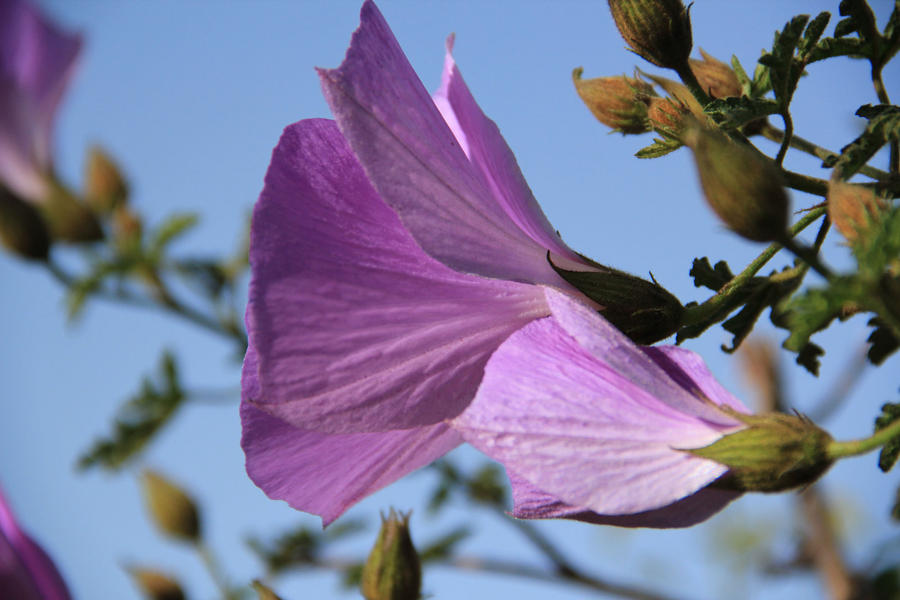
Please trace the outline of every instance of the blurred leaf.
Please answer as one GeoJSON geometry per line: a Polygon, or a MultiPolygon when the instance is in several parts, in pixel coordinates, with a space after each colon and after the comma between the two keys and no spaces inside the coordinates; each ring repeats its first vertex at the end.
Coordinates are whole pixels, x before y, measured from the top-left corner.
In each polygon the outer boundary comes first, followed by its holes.
{"type": "Polygon", "coordinates": [[[193,214],[176,214],[169,217],[160,225],[156,228],[150,236],[147,248],[147,254],[151,257],[159,258],[168,245],[178,238],[186,233],[197,224],[199,220],[197,215],[193,214]]]}
{"type": "Polygon", "coordinates": [[[130,398],[119,410],[113,425],[113,431],[110,437],[97,440],[78,460],[78,469],[86,469],[97,466],[111,470],[118,470],[143,450],[156,433],[167,423],[184,400],[185,395],[180,384],[176,361],[171,353],[165,351],[161,358],[158,377],[155,381],[148,377],[143,378],[138,393],[130,398]]]}
{"type": "Polygon", "coordinates": [[[856,110],[856,115],[868,119],[866,127],[862,134],[849,144],[841,149],[841,156],[835,161],[826,161],[826,165],[835,167],[842,179],[846,180],[870,160],[878,150],[891,141],[900,140],[900,107],[889,105],[865,105],[856,110]]]}
{"type": "MultiPolygon", "coordinates": [[[[894,465],[900,455],[900,436],[894,438],[882,447],[879,457],[878,466],[884,472],[888,472],[894,465]]],[[[880,416],[876,418],[874,430],[877,432],[889,426],[900,418],[900,403],[887,403],[882,406],[882,412],[880,416]]]]}
{"type": "Polygon", "coordinates": [[[694,280],[695,287],[705,287],[713,291],[717,292],[735,277],[725,261],[718,261],[714,267],[710,266],[708,257],[694,259],[689,274],[694,280]]]}
{"type": "Polygon", "coordinates": [[[895,493],[894,503],[893,504],[890,513],[891,518],[895,521],[900,521],[900,487],[898,487],[895,493]]]}
{"type": "Polygon", "coordinates": [[[190,283],[194,284],[207,296],[214,299],[220,296],[228,283],[230,275],[225,268],[218,261],[199,259],[186,259],[174,263],[175,270],[190,283]]]}
{"type": "Polygon", "coordinates": [[[362,574],[364,566],[364,562],[360,562],[345,567],[342,572],[341,585],[346,589],[350,589],[359,588],[362,580],[362,574]]]}
{"type": "Polygon", "coordinates": [[[668,154],[682,147],[682,143],[677,140],[669,138],[655,138],[652,144],[638,151],[635,155],[638,158],[646,159],[651,158],[657,158],[668,154]]]}
{"type": "Polygon", "coordinates": [[[470,529],[465,526],[459,526],[448,533],[430,542],[422,547],[419,553],[420,559],[423,564],[432,561],[448,559],[452,557],[459,543],[471,535],[470,529]]]}
{"type": "Polygon", "coordinates": [[[276,574],[291,568],[314,565],[328,544],[365,530],[365,523],[358,520],[344,520],[323,531],[304,526],[299,527],[280,534],[270,540],[263,540],[257,537],[250,537],[245,541],[250,550],[263,562],[270,573],[276,574]]]}
{"type": "Polygon", "coordinates": [[[867,354],[869,361],[875,365],[879,365],[889,356],[900,348],[900,342],[889,328],[878,318],[874,317],[867,323],[874,328],[867,341],[870,345],[867,354]]]}
{"type": "Polygon", "coordinates": [[[493,463],[486,463],[467,481],[466,489],[469,499],[479,503],[495,506],[504,507],[507,499],[507,489],[504,472],[499,466],[493,463]]]}
{"type": "Polygon", "coordinates": [[[871,600],[897,600],[900,596],[900,567],[895,566],[882,570],[875,574],[871,581],[871,600]]]}

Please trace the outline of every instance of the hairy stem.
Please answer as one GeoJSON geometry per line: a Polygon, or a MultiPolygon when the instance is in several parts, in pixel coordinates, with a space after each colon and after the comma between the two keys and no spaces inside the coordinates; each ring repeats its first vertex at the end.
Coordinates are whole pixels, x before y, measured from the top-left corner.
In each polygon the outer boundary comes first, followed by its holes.
{"type": "Polygon", "coordinates": [[[900,420],[897,420],[866,438],[841,442],[837,441],[831,441],[828,446],[827,451],[829,458],[834,459],[838,459],[861,455],[880,448],[900,434],[900,420]]]}

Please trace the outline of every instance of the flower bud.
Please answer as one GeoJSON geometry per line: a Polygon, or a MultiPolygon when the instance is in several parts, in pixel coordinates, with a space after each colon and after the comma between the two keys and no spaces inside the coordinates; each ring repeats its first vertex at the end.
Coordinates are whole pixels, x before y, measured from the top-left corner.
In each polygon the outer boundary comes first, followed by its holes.
{"type": "Polygon", "coordinates": [[[196,542],[200,540],[200,523],[198,510],[193,500],[180,488],[159,474],[146,469],[142,475],[142,485],[145,498],[148,508],[153,519],[162,532],[173,537],[187,541],[196,542]]]}
{"type": "Polygon", "coordinates": [[[712,460],[729,467],[729,471],[712,485],[722,488],[741,491],[778,492],[810,484],[827,471],[834,461],[828,455],[827,448],[832,439],[830,435],[802,415],[791,415],[780,413],[770,413],[759,415],[746,415],[728,411],[733,416],[748,426],[736,432],[725,436],[707,447],[687,450],[694,455],[712,460]]]}
{"type": "Polygon", "coordinates": [[[0,242],[11,251],[26,259],[45,260],[48,255],[50,244],[50,238],[45,224],[37,209],[30,204],[18,198],[4,187],[0,185],[0,242]]]}
{"type": "Polygon", "coordinates": [[[177,581],[170,577],[157,571],[153,570],[134,567],[136,568],[129,568],[128,571],[136,585],[139,587],[144,597],[148,600],[185,600],[185,595],[183,589],[177,581]]]}
{"type": "Polygon", "coordinates": [[[729,229],[749,240],[766,242],[784,239],[788,221],[789,200],[776,166],[749,147],[734,142],[719,131],[693,123],[683,134],[682,141],[692,149],[705,198],[710,206],[729,229]]]}
{"type": "Polygon", "coordinates": [[[121,205],[114,210],[112,217],[112,224],[113,236],[117,247],[123,252],[127,252],[140,247],[143,229],[142,221],[139,215],[132,212],[128,205],[121,205]]]}
{"type": "Polygon", "coordinates": [[[670,79],[651,74],[638,70],[638,72],[641,76],[659,86],[669,96],[669,100],[673,102],[677,105],[686,109],[698,119],[703,120],[707,118],[703,110],[703,107],[684,84],[670,79]]]}
{"type": "Polygon", "coordinates": [[[421,578],[421,570],[419,558],[409,534],[408,522],[409,514],[398,514],[392,508],[387,518],[382,517],[382,525],[375,544],[363,568],[361,584],[362,593],[366,600],[418,600],[420,594],[421,578]]]}
{"type": "Polygon", "coordinates": [[[637,344],[651,344],[674,334],[681,325],[684,308],[678,299],[658,284],[583,258],[598,270],[582,271],[566,270],[554,265],[548,251],[548,262],[561,277],[600,306],[600,314],[637,344]]]}
{"type": "Polygon", "coordinates": [[[691,113],[687,107],[676,100],[674,101],[668,98],[652,98],[648,110],[647,118],[650,125],[655,131],[666,135],[672,138],[679,139],[687,121],[686,120],[691,113]]]}
{"type": "Polygon", "coordinates": [[[703,60],[689,59],[689,65],[702,88],[713,98],[738,97],[742,96],[742,88],[734,72],[729,65],[713,57],[700,49],[703,60]]]}
{"type": "Polygon", "coordinates": [[[648,103],[651,97],[655,95],[652,86],[641,80],[624,76],[582,79],[583,68],[576,68],[573,72],[573,81],[577,92],[585,104],[599,121],[616,131],[626,134],[638,134],[650,131],[646,121],[648,103]]]}
{"type": "Polygon", "coordinates": [[[97,241],[103,238],[103,232],[92,210],[73,196],[70,192],[61,186],[54,183],[49,186],[47,194],[38,204],[49,229],[52,239],[70,242],[86,242],[97,241]]]}
{"type": "Polygon", "coordinates": [[[254,580],[251,585],[257,593],[258,600],[281,600],[281,598],[272,590],[267,586],[258,580],[254,580]]]}
{"type": "Polygon", "coordinates": [[[889,206],[886,201],[878,196],[871,189],[856,185],[833,180],[828,183],[827,200],[827,209],[830,220],[851,246],[864,245],[867,240],[876,230],[889,206]]]}
{"type": "Polygon", "coordinates": [[[692,46],[692,36],[689,12],[681,0],[607,0],[610,10],[617,27],[624,40],[635,53],[657,66],[679,70],[686,65],[692,46]]]}
{"type": "Polygon", "coordinates": [[[107,214],[125,203],[128,195],[127,185],[118,167],[109,155],[99,147],[92,147],[89,152],[85,172],[85,198],[91,208],[100,214],[107,214]]]}

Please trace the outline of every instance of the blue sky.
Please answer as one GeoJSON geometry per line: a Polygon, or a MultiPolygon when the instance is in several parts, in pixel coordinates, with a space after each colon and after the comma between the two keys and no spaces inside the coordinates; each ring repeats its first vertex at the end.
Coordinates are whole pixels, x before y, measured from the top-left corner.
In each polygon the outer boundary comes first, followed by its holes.
{"type": "MultiPolygon", "coordinates": [[[[153,223],[174,212],[198,212],[203,223],[177,250],[202,254],[228,252],[237,244],[245,218],[259,192],[271,152],[284,126],[303,118],[328,116],[313,66],[338,66],[358,20],[359,2],[191,1],[132,2],[49,0],[40,4],[61,23],[86,35],[85,52],[57,120],[56,167],[71,186],[79,186],[86,147],[98,142],[115,156],[131,179],[134,205],[153,223]]],[[[542,208],[570,246],[603,263],[638,274],[650,272],[684,301],[704,298],[687,277],[693,257],[725,259],[737,270],[762,248],[729,234],[706,209],[686,150],[651,162],[632,157],[650,138],[611,135],[591,117],[572,90],[571,69],[583,65],[585,77],[630,73],[635,65],[649,67],[625,49],[602,2],[474,1],[383,1],[378,4],[427,88],[437,88],[447,34],[456,32],[455,58],[480,106],[499,124],[542,208]]],[[[0,333],[0,375],[5,383],[5,415],[0,421],[0,481],[24,524],[55,556],[78,598],[137,598],[120,565],[135,562],[159,567],[182,575],[193,598],[213,597],[213,587],[196,559],[184,548],[163,541],[146,519],[134,477],[74,472],[75,456],[107,429],[115,410],[167,347],[177,352],[188,388],[237,390],[240,365],[218,339],[155,314],[95,302],[77,324],[66,323],[61,290],[41,269],[0,255],[0,333]]],[[[317,524],[317,520],[266,498],[244,475],[236,401],[188,406],[142,460],[189,487],[203,504],[211,540],[236,582],[258,577],[261,568],[241,544],[246,533],[270,534],[295,523],[317,524]]],[[[748,519],[786,519],[792,497],[746,497],[704,526],[680,532],[631,532],[572,523],[541,524],[582,566],[616,578],[665,586],[675,595],[706,599],[719,596],[728,577],[708,545],[713,528],[748,519]]],[[[859,131],[861,120],[851,115],[859,105],[875,101],[865,63],[842,60],[814,66],[797,91],[794,107],[796,131],[824,146],[837,150],[859,131]]],[[[736,53],[748,71],[773,34],[794,13],[836,8],[836,3],[767,0],[748,4],[697,0],[692,9],[695,45],[724,60],[736,53]]],[[[370,519],[389,506],[414,509],[414,534],[425,539],[467,519],[481,533],[464,546],[466,553],[502,556],[540,565],[539,557],[504,524],[458,505],[439,520],[429,519],[421,509],[430,474],[412,476],[358,505],[348,515],[370,519]]],[[[848,547],[858,565],[870,558],[869,547],[895,531],[885,518],[897,477],[878,473],[873,456],[841,463],[825,478],[825,486],[843,500],[842,516],[863,543],[848,547]]],[[[880,369],[867,373],[842,410],[826,425],[838,438],[865,436],[881,403],[897,398],[897,356],[880,369]]],[[[794,369],[788,386],[798,407],[811,407],[828,389],[867,334],[859,317],[821,337],[829,351],[820,380],[794,369]]],[[[425,574],[425,591],[439,597],[504,595],[524,599],[548,597],[551,587],[435,568],[425,574]]],[[[713,372],[738,396],[753,401],[734,360],[717,349],[730,338],[716,327],[703,339],[687,344],[705,356],[713,372]]],[[[277,586],[285,599],[340,597],[336,576],[326,573],[288,577],[277,586]]],[[[790,598],[821,593],[814,578],[796,577],[769,583],[749,578],[744,598],[790,598]]],[[[847,251],[832,237],[825,246],[835,265],[848,264],[847,251]]],[[[884,76],[892,98],[900,97],[900,72],[893,66],[884,76]]],[[[789,167],[815,173],[817,161],[789,156],[789,167]]],[[[362,554],[370,538],[345,546],[347,554],[362,554]]],[[[578,589],[560,589],[554,598],[584,598],[578,589]]],[[[465,449],[459,460],[476,463],[478,453],[465,449]]],[[[875,1],[882,21],[891,2],[875,1]]],[[[794,193],[795,209],[814,201],[794,193]]],[[[784,334],[767,330],[779,343],[784,334]]]]}

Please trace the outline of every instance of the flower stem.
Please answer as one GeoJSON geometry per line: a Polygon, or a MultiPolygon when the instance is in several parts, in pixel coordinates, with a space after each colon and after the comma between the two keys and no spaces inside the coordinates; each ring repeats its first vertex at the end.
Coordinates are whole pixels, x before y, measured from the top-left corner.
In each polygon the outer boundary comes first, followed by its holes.
{"type": "Polygon", "coordinates": [[[865,454],[881,447],[896,437],[900,435],[900,420],[896,420],[889,425],[876,432],[870,437],[854,440],[841,442],[837,441],[830,442],[827,448],[828,457],[834,460],[854,456],[865,454]]]}

